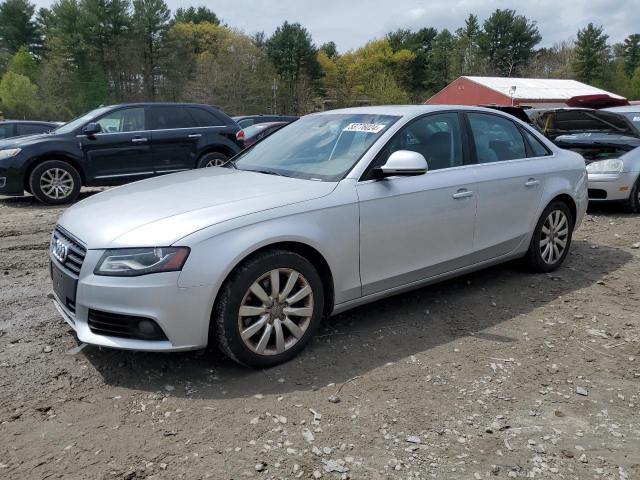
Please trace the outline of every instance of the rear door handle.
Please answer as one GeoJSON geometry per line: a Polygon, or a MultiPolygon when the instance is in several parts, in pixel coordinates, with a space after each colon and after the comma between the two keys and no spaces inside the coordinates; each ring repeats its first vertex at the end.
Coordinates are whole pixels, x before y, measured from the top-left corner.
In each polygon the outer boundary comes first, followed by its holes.
{"type": "Polygon", "coordinates": [[[459,199],[473,196],[473,191],[470,191],[465,189],[461,189],[451,196],[455,199],[459,199]]]}
{"type": "Polygon", "coordinates": [[[540,182],[537,180],[533,178],[530,178],[525,184],[526,187],[531,187],[539,185],[540,182]]]}
{"type": "Polygon", "coordinates": [[[148,139],[144,137],[136,137],[131,140],[133,144],[134,143],[144,143],[148,141],[148,139]]]}
{"type": "Polygon", "coordinates": [[[189,133],[188,138],[193,138],[193,139],[197,138],[201,138],[202,136],[202,134],[190,134],[189,133]]]}

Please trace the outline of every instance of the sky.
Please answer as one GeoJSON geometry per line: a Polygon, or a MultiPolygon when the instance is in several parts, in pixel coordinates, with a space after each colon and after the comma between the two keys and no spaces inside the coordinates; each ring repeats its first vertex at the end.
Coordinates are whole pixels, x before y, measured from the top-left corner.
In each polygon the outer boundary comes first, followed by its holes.
{"type": "MultiPolygon", "coordinates": [[[[463,25],[469,13],[477,14],[481,22],[497,8],[511,8],[535,21],[543,38],[541,46],[551,46],[555,43],[574,38],[577,31],[592,22],[603,26],[612,43],[621,41],[630,33],[640,33],[640,0],[394,0],[165,0],[173,11],[180,6],[203,5],[211,9],[228,25],[248,33],[264,31],[268,37],[283,21],[298,22],[308,29],[317,45],[333,40],[341,52],[357,48],[371,39],[383,37],[387,32],[402,28],[418,29],[423,27],[446,28],[452,31],[463,25]]],[[[38,6],[47,6],[53,2],[49,0],[34,0],[38,6]]]]}

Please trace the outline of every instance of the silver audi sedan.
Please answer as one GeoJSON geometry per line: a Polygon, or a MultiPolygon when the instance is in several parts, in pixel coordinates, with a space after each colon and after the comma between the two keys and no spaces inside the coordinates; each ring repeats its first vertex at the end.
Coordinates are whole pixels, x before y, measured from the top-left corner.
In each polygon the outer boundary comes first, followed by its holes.
{"type": "Polygon", "coordinates": [[[267,367],[288,360],[305,348],[323,318],[378,299],[512,259],[523,258],[534,272],[548,272],[560,267],[568,252],[573,230],[580,224],[587,206],[587,176],[582,156],[559,149],[535,131],[511,116],[482,108],[447,106],[386,106],[338,110],[305,116],[242,152],[226,165],[157,177],[106,191],[81,201],[63,213],[51,237],[50,264],[55,306],[83,342],[114,348],[153,351],[197,350],[216,343],[233,360],[254,367],[267,367]]]}

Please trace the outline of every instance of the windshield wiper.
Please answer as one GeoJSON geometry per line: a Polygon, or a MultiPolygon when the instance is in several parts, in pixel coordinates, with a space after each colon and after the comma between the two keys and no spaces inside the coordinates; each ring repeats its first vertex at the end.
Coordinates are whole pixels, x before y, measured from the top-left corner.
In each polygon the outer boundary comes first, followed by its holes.
{"type": "Polygon", "coordinates": [[[241,170],[265,174],[279,176],[286,176],[282,174],[271,170],[261,169],[238,169],[241,170]]]}

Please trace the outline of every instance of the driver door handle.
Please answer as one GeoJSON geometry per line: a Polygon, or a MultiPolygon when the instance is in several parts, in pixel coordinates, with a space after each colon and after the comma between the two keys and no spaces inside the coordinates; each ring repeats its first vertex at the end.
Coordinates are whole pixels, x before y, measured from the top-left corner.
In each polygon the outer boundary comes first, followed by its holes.
{"type": "Polygon", "coordinates": [[[456,193],[451,196],[455,199],[459,199],[473,196],[473,191],[472,191],[465,189],[459,189],[456,193]]]}
{"type": "Polygon", "coordinates": [[[201,138],[202,136],[202,134],[189,134],[188,137],[189,138],[195,139],[196,138],[201,138]]]}
{"type": "Polygon", "coordinates": [[[134,143],[144,143],[148,141],[149,140],[145,137],[136,137],[131,140],[133,144],[134,143]]]}

